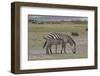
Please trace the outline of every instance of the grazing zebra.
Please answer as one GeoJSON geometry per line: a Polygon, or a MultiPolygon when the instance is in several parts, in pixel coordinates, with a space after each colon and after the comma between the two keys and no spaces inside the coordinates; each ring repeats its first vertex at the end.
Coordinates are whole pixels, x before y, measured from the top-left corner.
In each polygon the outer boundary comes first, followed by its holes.
{"type": "Polygon", "coordinates": [[[52,46],[55,45],[56,47],[55,51],[56,51],[57,54],[57,45],[61,45],[62,46],[61,53],[64,51],[65,54],[66,52],[66,44],[69,43],[71,47],[72,45],[73,47],[72,52],[75,53],[76,53],[76,44],[74,40],[69,36],[65,34],[61,33],[53,32],[49,33],[48,34],[46,37],[43,38],[46,40],[43,47],[44,49],[46,45],[46,52],[47,54],[51,53],[52,55],[52,46]],[[50,51],[50,52],[49,53],[49,51],[50,51]]]}

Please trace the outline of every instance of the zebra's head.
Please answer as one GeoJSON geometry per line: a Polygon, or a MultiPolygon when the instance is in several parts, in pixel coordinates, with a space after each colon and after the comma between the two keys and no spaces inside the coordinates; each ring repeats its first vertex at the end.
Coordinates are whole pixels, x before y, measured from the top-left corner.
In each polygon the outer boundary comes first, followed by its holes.
{"type": "Polygon", "coordinates": [[[70,37],[69,36],[68,42],[70,45],[71,47],[72,45],[72,51],[74,55],[76,52],[76,42],[70,37]]]}
{"type": "Polygon", "coordinates": [[[72,51],[74,55],[76,52],[76,44],[72,42],[69,42],[70,46],[72,46],[72,51]]]}
{"type": "Polygon", "coordinates": [[[76,54],[76,48],[75,46],[72,50],[73,54],[76,54]]]}

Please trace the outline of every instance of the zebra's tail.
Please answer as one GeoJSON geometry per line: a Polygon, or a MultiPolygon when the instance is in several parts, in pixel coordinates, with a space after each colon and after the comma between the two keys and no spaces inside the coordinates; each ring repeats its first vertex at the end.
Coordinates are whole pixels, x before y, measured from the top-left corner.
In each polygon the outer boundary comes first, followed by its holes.
{"type": "Polygon", "coordinates": [[[46,40],[43,46],[43,50],[44,49],[47,43],[47,39],[44,35],[43,38],[44,39],[46,40]]]}
{"type": "Polygon", "coordinates": [[[43,46],[43,50],[44,49],[47,43],[47,40],[46,40],[43,46]]]}

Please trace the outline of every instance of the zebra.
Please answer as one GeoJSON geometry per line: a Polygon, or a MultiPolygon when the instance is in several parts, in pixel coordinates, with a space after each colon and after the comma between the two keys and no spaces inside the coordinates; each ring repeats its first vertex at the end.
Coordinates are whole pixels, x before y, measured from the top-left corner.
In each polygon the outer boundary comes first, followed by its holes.
{"type": "Polygon", "coordinates": [[[68,35],[62,33],[54,32],[50,32],[52,33],[48,33],[47,37],[44,37],[45,41],[46,40],[43,47],[44,49],[47,44],[46,51],[46,53],[49,54],[49,49],[51,54],[52,54],[52,49],[51,51],[52,45],[55,45],[56,46],[55,50],[57,54],[57,45],[61,45],[62,49],[61,50],[61,54],[64,50],[64,53],[66,53],[66,44],[69,43],[71,47],[72,45],[73,47],[72,51],[75,55],[76,51],[76,44],[74,40],[68,35]]]}

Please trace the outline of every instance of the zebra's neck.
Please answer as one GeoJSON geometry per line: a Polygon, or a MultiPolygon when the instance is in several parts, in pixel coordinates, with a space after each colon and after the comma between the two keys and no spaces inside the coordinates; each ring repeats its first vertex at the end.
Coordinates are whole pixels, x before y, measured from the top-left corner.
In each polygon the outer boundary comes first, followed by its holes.
{"type": "Polygon", "coordinates": [[[76,46],[76,44],[74,40],[69,36],[69,37],[68,41],[71,46],[76,46]]]}

